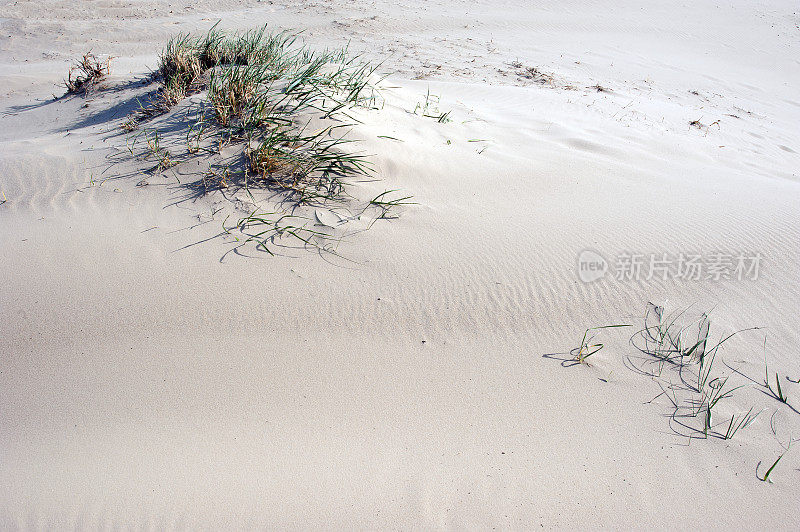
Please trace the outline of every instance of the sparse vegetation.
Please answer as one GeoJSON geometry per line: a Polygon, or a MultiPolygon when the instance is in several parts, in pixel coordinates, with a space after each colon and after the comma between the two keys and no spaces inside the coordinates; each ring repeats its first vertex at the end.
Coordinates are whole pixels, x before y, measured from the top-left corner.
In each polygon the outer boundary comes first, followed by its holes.
{"type": "Polygon", "coordinates": [[[711,127],[716,125],[719,130],[721,128],[719,119],[707,124],[701,122],[702,119],[703,118],[689,121],[689,126],[696,128],[705,132],[704,136],[707,136],[711,127]]]}
{"type": "MultiPolygon", "coordinates": [[[[160,56],[158,66],[152,77],[159,87],[122,123],[122,128],[131,133],[141,128],[127,148],[132,155],[153,158],[157,163],[152,172],[160,172],[191,160],[206,161],[209,169],[196,184],[201,191],[242,187],[251,195],[253,186],[276,192],[280,203],[290,201],[293,206],[322,206],[329,202],[355,201],[345,191],[349,177],[369,175],[374,170],[366,154],[355,152],[347,131],[357,122],[353,109],[378,109],[382,103],[376,87],[381,78],[376,75],[377,66],[349,53],[348,49],[314,51],[301,44],[297,33],[267,31],[265,27],[237,34],[228,34],[213,28],[203,36],[179,35],[168,42],[160,56]],[[160,134],[156,123],[143,129],[142,125],[168,112],[171,125],[167,140],[160,134]],[[146,151],[135,150],[137,136],[145,136],[146,151]]],[[[314,228],[314,217],[292,209],[279,214],[271,209],[254,208],[234,226],[223,225],[223,235],[235,228],[246,234],[244,242],[257,242],[257,249],[271,253],[276,242],[287,238],[328,251],[334,247],[319,243],[332,235],[314,228]]],[[[384,193],[366,204],[360,203],[353,208],[363,214],[369,208],[380,220],[397,207],[411,203],[408,196],[390,201],[384,193]]],[[[441,122],[448,121],[448,112],[435,116],[441,122]]]]}
{"type": "MultiPolygon", "coordinates": [[[[669,418],[673,433],[690,438],[731,440],[742,430],[752,425],[765,409],[757,410],[754,405],[745,411],[730,412],[729,407],[719,408],[748,387],[760,385],[757,381],[747,376],[739,370],[719,361],[719,353],[732,338],[742,333],[759,329],[755,327],[739,330],[722,336],[714,343],[710,337],[711,321],[708,313],[703,313],[695,321],[688,317],[689,308],[666,315],[663,307],[648,303],[644,319],[644,327],[633,335],[630,343],[639,350],[640,356],[626,356],[625,361],[628,368],[655,380],[662,392],[646,403],[652,403],[660,397],[666,397],[671,411],[669,418]],[[746,379],[738,384],[733,380],[736,376],[746,379]],[[720,370],[720,364],[724,365],[729,371],[720,370]]],[[[544,356],[561,360],[563,366],[586,364],[587,359],[602,349],[604,344],[593,341],[593,333],[599,330],[627,325],[610,325],[586,329],[579,346],[570,352],[570,358],[559,358],[555,355],[544,356]]],[[[766,394],[787,405],[788,398],[777,372],[771,372],[765,361],[765,379],[762,385],[766,394]]],[[[763,475],[759,475],[760,461],[756,470],[759,480],[770,482],[770,476],[786,451],[772,463],[763,475]]],[[[774,422],[777,409],[773,414],[770,423],[774,436],[778,437],[774,422]]],[[[788,445],[781,444],[787,452],[795,440],[790,435],[788,445]]],[[[789,405],[791,412],[797,412],[789,405]]]]}
{"type": "Polygon", "coordinates": [[[157,162],[157,172],[171,167],[176,164],[169,151],[160,144],[159,134],[157,130],[150,131],[144,131],[144,134],[147,145],[151,155],[157,162]]]}
{"type": "MultiPolygon", "coordinates": [[[[769,368],[766,362],[766,352],[765,354],[765,378],[764,385],[770,394],[776,399],[784,404],[788,404],[788,396],[784,393],[780,383],[780,379],[779,375],[776,371],[774,381],[775,387],[772,386],[770,379],[770,373],[769,368]]],[[[766,346],[766,339],[765,344],[766,346]]]]}
{"type": "Polygon", "coordinates": [[[392,210],[398,207],[406,205],[412,205],[417,203],[410,201],[413,196],[402,196],[394,199],[390,198],[390,194],[397,193],[397,190],[388,190],[378,195],[370,201],[365,209],[370,206],[377,207],[379,210],[379,215],[375,218],[375,222],[379,219],[385,219],[391,217],[392,210]]]}
{"type": "Polygon", "coordinates": [[[759,476],[758,473],[759,466],[761,465],[761,461],[756,467],[756,475],[759,480],[763,482],[767,482],[771,483],[773,482],[769,479],[770,475],[775,468],[783,457],[785,453],[781,454],[778,457],[769,468],[768,468],[763,476],[759,476]]]}
{"type": "Polygon", "coordinates": [[[760,412],[753,413],[753,406],[746,414],[732,415],[728,428],[724,436],[724,440],[732,439],[739,430],[748,426],[757,418],[760,412]]]}
{"type": "Polygon", "coordinates": [[[377,95],[371,80],[375,67],[348,56],[346,49],[316,53],[303,47],[293,48],[298,35],[285,32],[269,33],[263,28],[229,36],[212,28],[203,38],[181,35],[171,40],[161,54],[156,75],[161,84],[157,96],[131,115],[122,126],[128,130],[136,129],[140,123],[168,110],[191,94],[206,90],[205,104],[197,119],[187,127],[187,145],[189,153],[198,153],[201,134],[209,132],[207,116],[210,112],[222,144],[240,142],[247,160],[249,176],[261,177],[266,184],[297,193],[300,200],[306,200],[321,194],[326,198],[341,191],[341,177],[369,171],[369,166],[363,155],[344,154],[340,149],[350,142],[337,132],[344,124],[328,125],[309,131],[310,122],[328,119],[354,106],[369,106],[376,101],[377,95]],[[300,116],[306,116],[306,125],[298,124],[300,116]]]}
{"type": "Polygon", "coordinates": [[[110,74],[110,58],[106,58],[103,62],[90,52],[88,52],[70,68],[67,78],[64,83],[68,94],[85,94],[89,92],[110,74]]]}
{"type": "Polygon", "coordinates": [[[425,97],[425,101],[417,103],[413,112],[415,114],[419,114],[424,117],[436,119],[437,122],[442,123],[447,123],[451,121],[450,115],[451,111],[443,112],[439,109],[440,99],[438,95],[431,94],[429,89],[427,89],[425,97]]]}
{"type": "Polygon", "coordinates": [[[575,360],[582,364],[588,364],[587,359],[604,348],[604,344],[600,343],[590,343],[594,340],[594,335],[590,336],[590,332],[613,328],[619,328],[630,327],[630,324],[614,324],[612,325],[608,325],[590,328],[585,331],[579,346],[575,355],[575,360]]]}
{"type": "Polygon", "coordinates": [[[648,303],[643,329],[636,334],[632,340],[644,357],[637,359],[629,357],[627,362],[636,370],[660,381],[663,395],[669,397],[673,411],[670,418],[674,429],[683,434],[690,435],[701,434],[705,438],[711,436],[729,440],[741,429],[750,425],[758,415],[751,407],[746,414],[735,414],[720,423],[714,423],[716,408],[723,402],[733,397],[734,392],[747,386],[743,384],[733,386],[728,384],[732,374],[722,374],[716,369],[717,356],[728,340],[741,333],[758,329],[752,328],[736,331],[722,337],[715,344],[710,341],[710,319],[708,313],[704,313],[694,322],[686,317],[688,309],[665,316],[663,307],[648,303]],[[699,416],[701,420],[700,427],[688,423],[699,416]],[[722,424],[726,428],[723,433],[715,430],[722,424]]]}

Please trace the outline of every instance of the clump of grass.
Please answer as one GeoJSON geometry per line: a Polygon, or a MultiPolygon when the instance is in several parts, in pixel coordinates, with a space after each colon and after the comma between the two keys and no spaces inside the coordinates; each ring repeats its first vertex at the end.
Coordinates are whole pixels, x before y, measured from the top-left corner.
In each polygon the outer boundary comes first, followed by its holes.
{"type": "MultiPolygon", "coordinates": [[[[209,169],[193,186],[202,191],[243,185],[254,202],[252,187],[261,187],[278,193],[272,196],[282,204],[289,201],[296,206],[349,201],[353,199],[344,191],[349,178],[373,173],[373,168],[367,156],[353,150],[353,140],[347,138],[348,127],[358,121],[349,114],[355,107],[377,109],[381,102],[377,88],[377,66],[349,53],[347,48],[318,51],[308,49],[300,43],[298,34],[286,32],[271,33],[264,27],[230,35],[214,27],[203,36],[180,35],[169,41],[161,54],[154,78],[161,86],[121,126],[131,132],[145,122],[165,113],[192,94],[197,95],[175,113],[176,123],[186,123],[186,131],[178,130],[185,154],[172,155],[153,128],[145,132],[147,155],[156,159],[158,171],[196,157],[210,158],[209,169]]],[[[309,246],[313,243],[326,250],[328,246],[320,244],[326,235],[297,219],[275,218],[275,214],[255,209],[235,227],[249,235],[245,242],[257,242],[260,250],[271,251],[277,239],[290,239],[309,246]]],[[[382,218],[394,207],[407,202],[408,197],[392,200],[381,194],[366,206],[379,207],[382,218]]],[[[448,113],[440,113],[441,122],[448,120],[448,113]]],[[[291,210],[293,217],[302,211],[291,210]]]]}
{"type": "MultiPolygon", "coordinates": [[[[762,412],[751,406],[746,412],[735,413],[721,421],[715,422],[720,405],[751,384],[758,385],[757,381],[726,365],[732,372],[719,371],[718,355],[730,339],[745,331],[758,330],[757,326],[722,335],[716,343],[710,339],[711,321],[707,312],[695,320],[686,319],[687,309],[666,315],[663,307],[648,303],[643,328],[632,336],[631,341],[644,357],[627,357],[626,366],[655,380],[662,391],[648,403],[664,395],[671,403],[670,427],[676,434],[692,438],[731,440],[742,430],[752,425],[762,412]],[[737,385],[732,379],[738,374],[751,382],[737,385]]],[[[564,362],[581,363],[605,347],[601,343],[593,343],[593,332],[599,329],[626,326],[621,324],[586,329],[578,348],[571,351],[574,359],[560,359],[564,362]]],[[[785,403],[788,399],[781,386],[779,373],[775,372],[774,385],[767,365],[763,385],[772,396],[785,403]]],[[[794,440],[790,437],[784,452],[760,475],[761,461],[756,467],[756,477],[763,482],[771,482],[771,476],[783,457],[790,449],[794,440]]],[[[773,415],[770,425],[777,438],[773,415]]]]}
{"type": "Polygon", "coordinates": [[[208,89],[206,101],[216,123],[228,141],[246,141],[244,151],[251,173],[266,183],[297,192],[313,189],[326,189],[324,196],[340,191],[341,177],[370,170],[363,156],[344,153],[342,149],[349,141],[332,133],[343,125],[324,127],[309,135],[295,123],[301,113],[321,113],[320,119],[328,119],[350,107],[374,105],[375,91],[371,81],[376,67],[349,55],[346,49],[316,52],[303,48],[293,48],[299,35],[286,32],[268,33],[265,27],[230,36],[216,30],[216,25],[202,38],[182,34],[170,40],[161,55],[156,76],[162,81],[158,97],[132,114],[123,124],[124,130],[133,131],[142,122],[166,111],[188,95],[204,88],[208,89]]]}
{"type": "Polygon", "coordinates": [[[236,118],[242,119],[247,113],[255,110],[253,102],[263,82],[266,73],[263,67],[236,66],[223,69],[218,75],[212,75],[209,85],[208,100],[214,111],[217,122],[224,127],[230,126],[236,118]]]}
{"type": "Polygon", "coordinates": [[[358,56],[349,56],[346,48],[332,51],[314,52],[304,47],[294,48],[299,35],[287,32],[269,33],[265,27],[230,36],[216,30],[216,25],[203,37],[197,38],[187,34],[182,34],[170,40],[161,54],[155,76],[161,83],[159,98],[148,106],[156,109],[138,110],[139,119],[129,122],[128,127],[167,110],[188,95],[209,87],[212,103],[223,125],[227,124],[230,119],[246,110],[257,111],[272,117],[313,109],[325,112],[325,119],[348,107],[375,105],[377,99],[372,78],[378,66],[361,60],[358,56]]]}
{"type": "Polygon", "coordinates": [[[157,73],[163,81],[163,98],[170,105],[174,105],[185,97],[194,88],[199,90],[198,81],[206,69],[201,61],[201,51],[196,40],[188,35],[182,34],[170,40],[160,55],[157,73]]]}
{"type": "Polygon", "coordinates": [[[247,156],[251,173],[255,176],[261,178],[268,184],[295,194],[299,202],[306,202],[312,199],[334,199],[344,188],[343,179],[349,176],[369,173],[371,166],[364,155],[346,153],[339,148],[353,141],[331,135],[334,127],[327,127],[322,130],[307,134],[302,131],[294,132],[286,128],[275,128],[266,132],[256,147],[247,151],[247,156]]]}
{"type": "Polygon", "coordinates": [[[209,58],[206,64],[210,67],[220,64],[249,65],[268,65],[275,70],[280,70],[278,64],[283,57],[285,50],[291,46],[297,38],[297,34],[282,32],[275,34],[270,34],[265,26],[249,30],[242,34],[229,39],[225,35],[218,32],[210,32],[203,41],[205,50],[211,50],[205,55],[209,58]]]}
{"type": "Polygon", "coordinates": [[[68,72],[68,76],[64,83],[68,94],[84,94],[89,92],[110,74],[110,58],[102,61],[89,51],[83,57],[72,66],[68,72]]]}
{"type": "Polygon", "coordinates": [[[522,68],[522,64],[515,62],[515,68],[517,68],[517,75],[521,77],[542,85],[555,85],[554,75],[543,72],[536,67],[530,67],[522,68]]]}
{"type": "MultiPolygon", "coordinates": [[[[129,130],[134,129],[140,122],[167,111],[187,96],[207,88],[211,77],[213,102],[223,125],[246,109],[249,94],[266,84],[283,79],[283,104],[291,99],[308,107],[326,108],[327,117],[351,105],[373,105],[377,98],[370,79],[378,66],[348,55],[346,49],[316,53],[303,47],[295,48],[299,34],[287,32],[269,33],[266,26],[239,34],[229,35],[217,30],[216,25],[204,36],[198,38],[188,34],[182,34],[170,40],[161,54],[155,77],[161,81],[159,96],[129,119],[123,127],[129,130]]],[[[303,107],[297,104],[293,110],[298,111],[303,107]]],[[[269,99],[273,99],[278,92],[272,92],[269,99]]]]}
{"type": "Polygon", "coordinates": [[[297,149],[297,145],[291,142],[292,138],[276,130],[254,148],[248,149],[246,153],[249,169],[252,174],[261,177],[271,183],[276,184],[283,188],[295,189],[298,185],[302,172],[302,156],[297,149]]]}

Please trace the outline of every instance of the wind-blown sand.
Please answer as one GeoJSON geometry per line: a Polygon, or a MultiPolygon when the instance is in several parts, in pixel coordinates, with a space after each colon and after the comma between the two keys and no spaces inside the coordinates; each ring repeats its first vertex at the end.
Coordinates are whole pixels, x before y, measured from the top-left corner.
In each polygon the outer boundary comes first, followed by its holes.
{"type": "MultiPolygon", "coordinates": [[[[772,483],[757,480],[800,432],[800,386],[784,378],[800,379],[800,207],[800,27],[795,2],[580,2],[188,1],[3,2],[0,33],[0,529],[22,528],[423,527],[731,527],[796,529],[800,524],[800,449],[791,448],[772,473],[772,483]],[[141,162],[118,162],[126,141],[118,129],[165,41],[180,31],[204,32],[218,20],[224,30],[260,26],[300,29],[311,46],[349,46],[385,63],[384,109],[359,112],[353,135],[376,164],[375,179],[352,184],[360,198],[397,188],[417,203],[339,244],[339,257],[292,247],[272,257],[219,236],[224,217],[243,207],[219,191],[199,198],[168,175],[139,187],[141,162]],[[605,330],[591,366],[561,364],[589,326],[642,322],[648,300],[697,314],[712,310],[712,337],[758,325],[729,341],[717,365],[744,387],[726,402],[720,420],[753,407],[762,414],[732,439],[686,437],[670,418],[669,400],[654,380],[631,369],[631,330],[605,330]],[[756,280],[615,279],[615,258],[625,254],[714,254],[763,256],[756,280]],[[107,89],[82,97],[55,99],[71,62],[88,50],[114,57],[107,89]],[[581,282],[577,259],[588,248],[607,259],[610,271],[600,281],[581,282]],[[445,125],[411,112],[429,89],[454,119],[445,125]],[[778,402],[763,388],[765,339],[770,372],[778,371],[789,405],[778,402]],[[527,66],[553,77],[531,79],[527,66]]],[[[174,170],[188,180],[193,168],[174,170]]]]}

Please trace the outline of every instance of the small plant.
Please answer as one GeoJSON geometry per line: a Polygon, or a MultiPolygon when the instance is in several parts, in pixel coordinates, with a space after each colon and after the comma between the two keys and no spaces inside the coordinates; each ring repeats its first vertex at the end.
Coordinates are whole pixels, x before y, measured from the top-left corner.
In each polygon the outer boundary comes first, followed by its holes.
{"type": "Polygon", "coordinates": [[[584,334],[574,359],[583,364],[589,364],[585,361],[593,355],[600,351],[605,345],[601,343],[591,344],[594,336],[589,336],[590,331],[598,331],[603,329],[629,327],[629,324],[615,324],[611,325],[608,325],[590,328],[587,329],[584,334]]]}
{"type": "Polygon", "coordinates": [[[643,329],[632,337],[632,342],[645,355],[640,366],[635,366],[641,373],[657,379],[662,390],[661,396],[666,394],[671,402],[672,413],[670,417],[672,426],[681,434],[691,436],[699,432],[704,438],[714,437],[726,440],[732,438],[740,430],[750,425],[759,414],[752,408],[744,414],[736,414],[722,424],[722,431],[714,428],[719,405],[747,385],[731,385],[730,374],[719,374],[717,360],[721,350],[735,335],[758,328],[739,330],[724,336],[715,342],[711,340],[709,313],[702,313],[698,320],[685,319],[688,308],[668,315],[664,313],[663,307],[648,303],[643,329]],[[656,370],[649,369],[650,364],[655,364],[656,370]]]}
{"type": "Polygon", "coordinates": [[[369,202],[368,206],[374,206],[381,209],[381,213],[373,222],[373,223],[379,219],[387,219],[391,210],[397,207],[405,205],[413,205],[417,203],[410,201],[413,197],[411,196],[407,196],[394,199],[389,199],[388,195],[399,191],[395,190],[388,190],[378,195],[369,202]]]}
{"type": "Polygon", "coordinates": [[[145,130],[145,137],[151,156],[155,158],[158,163],[156,168],[158,172],[176,165],[177,163],[172,157],[171,153],[161,145],[159,135],[157,130],[153,130],[152,133],[145,130]]]}
{"type": "Polygon", "coordinates": [[[734,391],[743,387],[742,385],[726,390],[724,389],[729,377],[721,378],[718,377],[710,381],[707,387],[705,385],[701,390],[701,397],[698,409],[703,411],[703,405],[705,413],[703,433],[707,435],[712,426],[712,413],[716,405],[723,400],[731,397],[734,391]]]}
{"type": "Polygon", "coordinates": [[[775,376],[775,384],[777,386],[773,389],[768,379],[769,375],[767,373],[767,380],[765,381],[765,385],[775,398],[781,402],[786,404],[788,400],[788,396],[783,392],[780,382],[779,374],[776,371],[775,376]]]}
{"type": "Polygon", "coordinates": [[[760,461],[756,467],[756,475],[759,480],[763,482],[767,482],[772,483],[772,482],[769,478],[771,473],[783,457],[785,452],[778,457],[772,465],[768,468],[763,477],[758,475],[758,470],[761,463],[760,461]]]}
{"type": "MultiPolygon", "coordinates": [[[[335,250],[323,244],[331,238],[327,233],[308,228],[308,225],[313,225],[313,220],[300,215],[280,215],[279,213],[255,211],[237,222],[236,228],[249,237],[241,244],[246,244],[252,241],[256,243],[256,249],[275,256],[269,245],[277,245],[283,239],[289,239],[289,245],[296,244],[335,254],[335,250]]],[[[226,234],[230,234],[230,228],[226,228],[223,221],[223,230],[226,234]]]]}
{"type": "Polygon", "coordinates": [[[86,94],[108,75],[110,74],[110,57],[103,62],[90,52],[88,52],[70,68],[67,79],[64,82],[68,94],[86,94]]]}
{"type": "Polygon", "coordinates": [[[775,388],[773,388],[770,382],[770,374],[766,358],[766,337],[765,339],[764,345],[765,357],[765,378],[764,385],[772,396],[784,404],[788,404],[788,396],[783,391],[780,382],[780,378],[778,372],[775,372],[775,388]]]}
{"type": "Polygon", "coordinates": [[[432,95],[429,88],[426,93],[424,102],[417,103],[413,112],[415,114],[419,113],[424,117],[436,119],[440,123],[447,123],[451,121],[450,115],[451,111],[446,112],[442,112],[439,108],[440,97],[436,95],[432,95]]]}
{"type": "Polygon", "coordinates": [[[179,35],[168,42],[159,59],[158,74],[164,82],[164,92],[168,95],[167,100],[173,105],[182,99],[197,83],[204,70],[196,40],[192,39],[189,35],[179,35]]]}
{"type": "Polygon", "coordinates": [[[206,128],[206,126],[201,115],[199,120],[191,123],[187,129],[186,136],[187,153],[191,154],[195,154],[200,151],[202,138],[206,128]]]}
{"type": "Polygon", "coordinates": [[[536,67],[528,67],[524,68],[518,61],[517,64],[520,66],[511,65],[517,68],[517,75],[521,77],[542,85],[555,85],[554,75],[543,72],[536,67]]]}
{"type": "Polygon", "coordinates": [[[754,416],[752,406],[747,413],[743,415],[732,415],[729,425],[724,436],[724,440],[732,439],[737,431],[750,425],[761,412],[757,412],[754,416]]]}
{"type": "Polygon", "coordinates": [[[689,121],[689,126],[694,127],[700,130],[705,130],[705,136],[707,136],[711,127],[713,126],[717,126],[717,128],[720,128],[720,124],[719,120],[714,121],[709,124],[704,124],[701,122],[702,118],[694,120],[689,121]]]}
{"type": "Polygon", "coordinates": [[[209,169],[203,176],[202,183],[206,191],[215,187],[219,189],[227,189],[234,173],[228,165],[224,165],[218,170],[211,165],[209,165],[209,169]]]}
{"type": "Polygon", "coordinates": [[[391,208],[403,205],[409,205],[417,203],[406,201],[412,198],[412,196],[407,196],[395,199],[389,199],[385,196],[398,191],[396,190],[389,190],[380,194],[371,200],[368,204],[385,208],[391,208]]]}

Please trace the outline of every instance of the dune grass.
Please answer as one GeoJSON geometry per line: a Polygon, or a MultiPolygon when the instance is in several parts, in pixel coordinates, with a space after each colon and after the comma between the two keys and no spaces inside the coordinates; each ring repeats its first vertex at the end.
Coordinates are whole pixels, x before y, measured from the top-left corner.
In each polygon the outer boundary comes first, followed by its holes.
{"type": "MultiPolygon", "coordinates": [[[[667,415],[672,431],[677,435],[687,437],[690,442],[695,439],[732,441],[743,430],[751,426],[767,408],[757,410],[755,406],[736,412],[730,406],[734,397],[744,393],[747,388],[760,387],[765,394],[787,405],[788,397],[782,386],[779,372],[771,372],[765,360],[765,375],[763,384],[721,360],[720,353],[731,339],[742,333],[760,329],[752,327],[721,335],[717,341],[711,341],[711,317],[707,311],[694,320],[689,315],[689,308],[666,314],[663,307],[648,303],[644,319],[644,326],[629,339],[640,355],[625,356],[625,363],[628,368],[655,381],[662,391],[646,404],[652,403],[661,396],[666,397],[670,411],[667,415]]],[[[597,331],[626,325],[610,325],[590,328],[585,331],[578,347],[570,351],[572,363],[588,364],[587,359],[601,350],[605,344],[593,342],[593,335],[597,331]]],[[[762,475],[759,471],[762,464],[758,463],[756,473],[758,480],[771,483],[770,476],[795,440],[790,437],[788,445],[782,445],[785,452],[778,457],[762,475]]],[[[776,428],[772,425],[777,409],[770,420],[773,435],[777,436],[776,428]]]]}
{"type": "Polygon", "coordinates": [[[170,151],[162,146],[159,135],[157,130],[147,130],[143,132],[151,157],[157,161],[156,171],[160,171],[169,168],[175,165],[176,161],[172,157],[170,151]]]}
{"type": "Polygon", "coordinates": [[[451,111],[444,112],[440,110],[439,106],[440,102],[440,97],[430,93],[430,88],[426,92],[424,101],[417,103],[413,112],[415,114],[419,114],[424,117],[436,119],[435,120],[440,123],[447,123],[451,121],[451,111]]]}
{"type": "MultiPolygon", "coordinates": [[[[655,370],[649,372],[629,362],[629,366],[655,379],[669,399],[673,411],[669,418],[675,432],[694,438],[699,434],[704,438],[731,440],[742,430],[752,425],[766,408],[757,411],[754,405],[746,411],[735,412],[717,421],[719,406],[747,388],[758,386],[760,382],[723,362],[728,371],[720,370],[719,353],[732,338],[742,333],[760,329],[755,326],[723,335],[715,342],[711,342],[709,313],[703,313],[698,320],[686,319],[687,309],[665,316],[663,308],[649,303],[645,319],[645,327],[632,338],[633,343],[645,357],[641,362],[655,365],[655,370]],[[739,384],[730,384],[732,377],[743,377],[739,384]],[[689,421],[700,417],[701,428],[689,421]]],[[[782,387],[779,374],[771,372],[766,362],[766,343],[765,339],[765,379],[762,385],[766,394],[787,405],[788,398],[782,387]]],[[[770,476],[793,442],[790,436],[788,445],[783,446],[785,452],[778,457],[763,474],[759,474],[760,461],[755,470],[758,480],[771,483],[770,476]]],[[[773,434],[778,436],[773,425],[773,434]]]]}
{"type": "Polygon", "coordinates": [[[746,414],[736,414],[732,415],[723,439],[727,440],[732,439],[739,430],[747,427],[757,418],[760,412],[753,413],[753,407],[751,407],[746,414]]]}
{"type": "Polygon", "coordinates": [[[738,431],[750,425],[760,413],[751,408],[745,413],[735,413],[720,422],[715,422],[719,405],[733,397],[735,392],[748,386],[744,384],[735,385],[729,384],[732,374],[719,371],[718,354],[732,338],[747,331],[757,330],[757,327],[738,330],[722,336],[715,343],[710,337],[711,323],[709,313],[702,313],[698,320],[688,319],[686,309],[666,315],[663,308],[649,303],[644,321],[644,328],[634,335],[632,341],[644,356],[637,370],[663,383],[662,390],[668,390],[673,412],[669,419],[680,429],[692,434],[700,433],[704,438],[714,437],[726,440],[733,438],[738,431]],[[688,422],[699,417],[701,426],[692,425],[688,422]]]}
{"type": "MultiPolygon", "coordinates": [[[[294,206],[279,214],[274,208],[254,208],[234,226],[223,225],[224,235],[236,228],[245,234],[245,242],[256,242],[259,250],[272,253],[273,243],[290,238],[303,245],[327,250],[333,247],[318,243],[331,235],[313,228],[315,217],[295,211],[296,206],[314,207],[356,200],[346,190],[354,177],[372,175],[375,170],[367,154],[359,153],[348,133],[358,122],[354,109],[380,109],[383,103],[376,85],[383,79],[377,73],[378,64],[370,63],[346,47],[316,51],[302,44],[299,33],[270,31],[263,27],[239,33],[225,33],[214,26],[203,36],[180,34],[169,41],[162,51],[151,79],[159,85],[121,125],[135,139],[129,143],[130,154],[155,160],[154,172],[160,172],[193,160],[209,166],[196,187],[205,193],[218,189],[244,188],[255,203],[252,192],[257,188],[266,191],[273,202],[294,206]],[[166,136],[159,133],[156,121],[166,123],[166,136]],[[144,139],[136,153],[134,147],[139,136],[144,139]]],[[[391,200],[385,192],[367,203],[356,201],[354,221],[371,208],[379,220],[399,206],[411,204],[409,195],[391,200]]]]}
{"type": "MultiPolygon", "coordinates": [[[[343,150],[353,142],[345,138],[345,128],[353,123],[346,111],[356,106],[373,107],[378,99],[374,77],[377,66],[350,55],[346,48],[316,52],[298,44],[298,34],[286,32],[270,33],[265,27],[231,35],[217,30],[215,25],[205,36],[179,35],[168,42],[161,54],[155,75],[161,84],[156,96],[133,113],[122,126],[129,131],[137,129],[141,123],[166,112],[190,95],[204,92],[202,117],[189,125],[186,134],[187,150],[191,155],[200,151],[200,138],[212,125],[223,139],[219,145],[240,143],[247,167],[244,173],[250,180],[293,193],[299,201],[333,197],[342,192],[344,177],[369,173],[371,167],[365,156],[343,150]]],[[[166,168],[163,150],[156,145],[150,148],[166,168]]]]}
{"type": "Polygon", "coordinates": [[[785,404],[788,404],[788,395],[784,392],[780,383],[780,378],[778,372],[775,372],[775,376],[774,380],[775,386],[774,389],[770,380],[770,374],[769,367],[766,361],[766,340],[765,343],[765,376],[764,385],[770,395],[779,401],[785,404]]]}
{"type": "Polygon", "coordinates": [[[598,331],[606,329],[630,327],[632,325],[626,324],[611,324],[613,325],[608,325],[589,328],[585,331],[579,346],[575,355],[575,360],[582,364],[588,364],[588,358],[595,354],[604,348],[604,344],[600,343],[592,343],[594,336],[589,334],[594,331],[598,331]]]}
{"type": "Polygon", "coordinates": [[[110,58],[106,58],[103,62],[90,52],[88,52],[70,68],[67,78],[63,81],[68,94],[85,94],[89,92],[110,74],[110,58]]]}
{"type": "Polygon", "coordinates": [[[759,466],[761,465],[761,461],[756,467],[756,476],[760,481],[765,482],[772,483],[772,480],[769,478],[771,474],[783,457],[785,453],[781,454],[778,457],[769,468],[768,468],[763,476],[759,476],[758,473],[759,466]]]}

